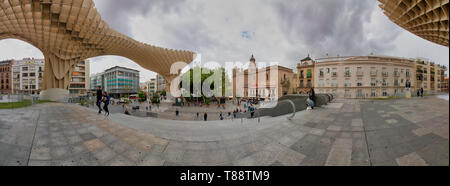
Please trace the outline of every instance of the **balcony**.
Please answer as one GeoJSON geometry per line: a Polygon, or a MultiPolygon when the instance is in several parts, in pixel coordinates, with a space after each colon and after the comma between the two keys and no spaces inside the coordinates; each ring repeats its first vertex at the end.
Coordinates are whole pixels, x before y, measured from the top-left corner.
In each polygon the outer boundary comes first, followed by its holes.
{"type": "Polygon", "coordinates": [[[382,73],[383,77],[388,77],[389,75],[389,73],[388,72],[384,72],[382,73]]]}
{"type": "Polygon", "coordinates": [[[398,72],[394,72],[394,77],[400,77],[400,73],[398,72]]]}
{"type": "Polygon", "coordinates": [[[351,77],[351,73],[350,72],[346,72],[345,75],[345,77],[351,77]]]}

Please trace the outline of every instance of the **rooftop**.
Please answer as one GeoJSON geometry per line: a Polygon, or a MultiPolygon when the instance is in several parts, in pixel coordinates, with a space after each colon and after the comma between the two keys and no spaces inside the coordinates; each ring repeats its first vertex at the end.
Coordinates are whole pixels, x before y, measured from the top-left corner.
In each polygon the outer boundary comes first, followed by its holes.
{"type": "Polygon", "coordinates": [[[117,69],[118,70],[123,69],[137,72],[138,74],[140,71],[133,69],[124,67],[116,66],[114,67],[113,67],[109,69],[105,70],[105,72],[110,71],[117,69]]]}

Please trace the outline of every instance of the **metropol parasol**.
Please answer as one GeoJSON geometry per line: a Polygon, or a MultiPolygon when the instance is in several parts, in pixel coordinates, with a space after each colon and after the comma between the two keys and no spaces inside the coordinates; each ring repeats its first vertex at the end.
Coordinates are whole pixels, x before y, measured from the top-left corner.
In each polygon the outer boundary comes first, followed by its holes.
{"type": "Polygon", "coordinates": [[[190,51],[173,50],[154,46],[139,42],[116,31],[109,27],[107,23],[103,21],[92,0],[0,0],[0,40],[9,38],[22,40],[36,47],[43,53],[45,60],[44,80],[41,95],[41,99],[47,99],[54,100],[64,97],[68,93],[68,89],[74,65],[78,62],[93,57],[108,55],[113,55],[125,57],[132,60],[144,68],[155,72],[162,75],[166,79],[169,88],[172,80],[178,76],[170,73],[172,64],[179,62],[191,63],[195,57],[195,53],[190,51]]]}

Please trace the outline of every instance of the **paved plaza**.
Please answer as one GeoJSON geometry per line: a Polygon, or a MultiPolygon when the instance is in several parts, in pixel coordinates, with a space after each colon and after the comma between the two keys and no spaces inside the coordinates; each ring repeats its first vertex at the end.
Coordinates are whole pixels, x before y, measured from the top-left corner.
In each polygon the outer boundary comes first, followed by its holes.
{"type": "Polygon", "coordinates": [[[246,166],[256,165],[271,166],[350,166],[418,166],[449,165],[449,102],[433,97],[406,100],[370,101],[346,100],[338,100],[325,107],[310,111],[299,112],[293,120],[289,121],[286,116],[256,120],[215,121],[205,122],[164,120],[152,118],[138,118],[121,114],[115,114],[106,119],[103,115],[97,115],[95,110],[70,104],[52,103],[37,105],[25,109],[9,110],[0,110],[0,165],[39,166],[49,165],[60,166],[95,166],[99,165],[116,166],[124,165],[163,166],[191,165],[246,166]]]}

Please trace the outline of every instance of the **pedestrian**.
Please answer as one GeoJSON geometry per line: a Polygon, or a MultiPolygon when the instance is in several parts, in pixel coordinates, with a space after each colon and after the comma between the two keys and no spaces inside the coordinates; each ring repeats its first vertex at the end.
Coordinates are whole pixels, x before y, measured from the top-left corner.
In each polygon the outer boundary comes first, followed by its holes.
{"type": "Polygon", "coordinates": [[[204,121],[207,121],[208,116],[206,112],[204,114],[204,121]]]}
{"type": "Polygon", "coordinates": [[[197,112],[196,115],[196,120],[200,119],[199,118],[199,112],[197,112]]]}
{"type": "Polygon", "coordinates": [[[421,91],[421,97],[424,97],[424,89],[422,87],[420,91],[421,91]]]}
{"type": "Polygon", "coordinates": [[[176,117],[179,117],[179,111],[180,110],[176,109],[176,117]]]}
{"type": "Polygon", "coordinates": [[[110,113],[108,107],[110,103],[110,97],[106,91],[103,93],[103,98],[104,96],[103,100],[104,104],[103,111],[104,109],[106,113],[104,114],[108,116],[110,115],[110,113]]]}
{"type": "Polygon", "coordinates": [[[418,90],[417,93],[417,97],[420,97],[420,90],[418,90]]]}
{"type": "Polygon", "coordinates": [[[222,112],[220,112],[220,118],[218,119],[223,120],[224,120],[224,118],[222,112]]]}
{"type": "Polygon", "coordinates": [[[316,101],[315,97],[316,98],[314,89],[312,88],[309,94],[310,99],[315,102],[316,101]]]}
{"type": "Polygon", "coordinates": [[[102,86],[98,86],[97,88],[96,97],[97,97],[96,104],[98,108],[99,109],[98,114],[101,114],[102,113],[101,102],[102,104],[103,93],[101,87],[102,86]]]}

